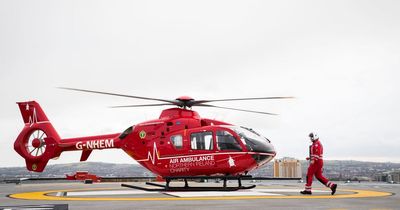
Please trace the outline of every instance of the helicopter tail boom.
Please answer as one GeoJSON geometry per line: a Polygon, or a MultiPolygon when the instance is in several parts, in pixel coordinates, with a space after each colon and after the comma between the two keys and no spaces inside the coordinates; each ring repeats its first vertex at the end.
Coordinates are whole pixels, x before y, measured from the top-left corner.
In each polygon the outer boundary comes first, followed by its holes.
{"type": "Polygon", "coordinates": [[[82,154],[80,160],[81,161],[86,161],[93,150],[100,150],[105,149],[120,148],[119,145],[119,139],[120,133],[116,133],[114,134],[110,134],[94,136],[83,137],[64,139],[62,139],[59,145],[59,147],[61,147],[63,151],[69,151],[82,150],[82,154]]]}

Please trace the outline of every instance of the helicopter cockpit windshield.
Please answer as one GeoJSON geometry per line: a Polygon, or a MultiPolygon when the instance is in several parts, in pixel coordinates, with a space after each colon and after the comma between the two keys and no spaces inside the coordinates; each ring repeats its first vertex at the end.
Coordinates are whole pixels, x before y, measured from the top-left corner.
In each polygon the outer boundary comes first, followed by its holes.
{"type": "Polygon", "coordinates": [[[229,126],[230,129],[235,132],[239,136],[241,141],[245,144],[248,150],[254,152],[271,153],[275,153],[275,149],[274,148],[268,139],[260,135],[251,129],[245,128],[246,127],[233,126],[229,126]]]}

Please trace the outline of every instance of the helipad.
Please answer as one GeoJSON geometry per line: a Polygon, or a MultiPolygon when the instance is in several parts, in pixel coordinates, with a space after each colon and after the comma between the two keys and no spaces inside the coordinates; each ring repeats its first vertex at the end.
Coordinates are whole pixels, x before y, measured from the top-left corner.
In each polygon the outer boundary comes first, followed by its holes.
{"type": "MultiPolygon", "coordinates": [[[[94,184],[72,183],[24,183],[20,185],[10,184],[0,184],[0,210],[5,206],[58,205],[68,205],[68,209],[137,209],[166,210],[171,209],[175,210],[198,209],[228,209],[232,210],[243,209],[267,209],[271,210],[290,209],[309,209],[332,210],[336,209],[349,210],[375,210],[380,209],[391,210],[398,209],[400,198],[400,185],[379,183],[360,183],[350,184],[340,183],[337,193],[332,197],[329,189],[321,185],[316,185],[311,196],[305,196],[298,193],[303,189],[304,184],[295,182],[276,182],[266,181],[257,183],[257,187],[253,189],[225,192],[210,191],[204,192],[175,192],[169,191],[165,192],[157,191],[151,192],[121,187],[121,183],[98,183],[94,184]]],[[[145,183],[128,183],[134,185],[145,186],[145,183]]],[[[195,184],[208,184],[213,185],[218,183],[192,183],[195,184]]]]}
{"type": "Polygon", "coordinates": [[[313,189],[313,195],[300,195],[299,193],[302,189],[297,187],[277,186],[272,187],[260,186],[254,189],[231,191],[226,192],[222,191],[192,192],[194,191],[182,192],[176,192],[172,191],[162,192],[151,192],[133,189],[120,188],[99,188],[95,189],[91,188],[77,189],[66,189],[17,193],[8,195],[10,198],[30,200],[42,200],[75,201],[161,201],[172,200],[176,201],[183,200],[229,200],[252,199],[328,199],[351,198],[357,198],[380,197],[393,195],[389,192],[383,192],[372,190],[344,189],[338,190],[335,195],[330,195],[330,190],[318,189],[313,189]]]}

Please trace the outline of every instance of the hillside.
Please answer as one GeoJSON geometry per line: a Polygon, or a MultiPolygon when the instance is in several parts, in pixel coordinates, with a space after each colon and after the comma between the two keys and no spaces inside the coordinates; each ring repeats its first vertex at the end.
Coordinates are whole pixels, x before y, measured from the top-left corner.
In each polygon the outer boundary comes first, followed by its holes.
{"type": "MultiPolygon", "coordinates": [[[[77,171],[88,171],[99,176],[106,177],[112,177],[117,176],[121,177],[142,176],[153,176],[155,175],[140,165],[136,164],[119,164],[96,162],[81,162],[79,163],[48,165],[43,173],[30,172],[24,167],[6,167],[0,168],[0,178],[29,177],[65,177],[65,174],[71,174],[77,171]]],[[[373,179],[375,175],[388,171],[400,170],[400,163],[395,163],[385,162],[387,163],[354,161],[350,160],[346,161],[330,160],[326,160],[324,167],[324,173],[330,178],[338,180],[338,179],[343,180],[350,179],[354,177],[368,177],[373,179]]],[[[250,174],[261,177],[271,177],[273,174],[273,162],[271,162],[258,169],[251,171],[250,174]]],[[[302,173],[304,178],[307,171],[308,163],[305,161],[301,161],[302,167],[302,173]]]]}

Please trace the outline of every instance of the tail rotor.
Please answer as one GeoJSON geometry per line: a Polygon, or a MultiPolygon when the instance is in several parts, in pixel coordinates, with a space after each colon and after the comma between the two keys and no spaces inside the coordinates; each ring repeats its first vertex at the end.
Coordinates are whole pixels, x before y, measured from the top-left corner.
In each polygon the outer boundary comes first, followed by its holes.
{"type": "Polygon", "coordinates": [[[39,157],[43,155],[45,153],[46,149],[46,142],[45,140],[47,137],[46,133],[42,130],[38,129],[37,130],[33,130],[29,137],[29,138],[26,139],[27,142],[25,148],[29,155],[30,155],[33,157],[39,157]]]}

